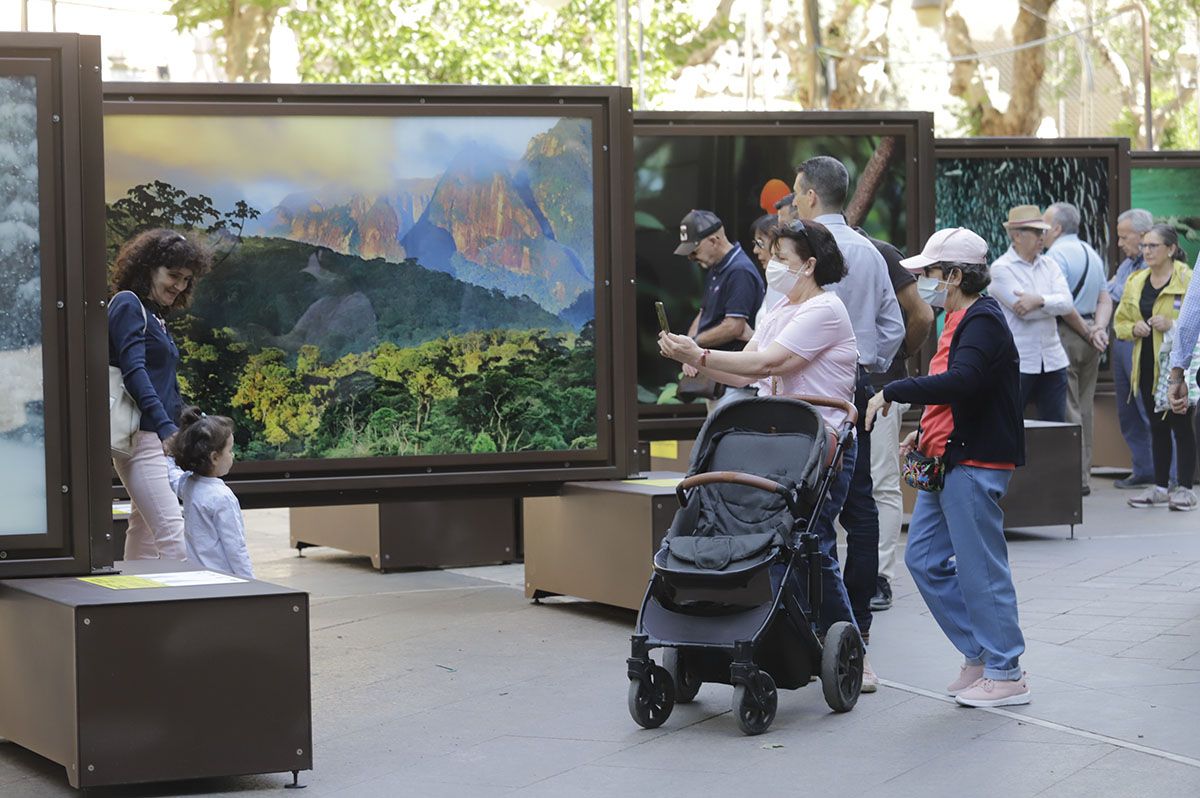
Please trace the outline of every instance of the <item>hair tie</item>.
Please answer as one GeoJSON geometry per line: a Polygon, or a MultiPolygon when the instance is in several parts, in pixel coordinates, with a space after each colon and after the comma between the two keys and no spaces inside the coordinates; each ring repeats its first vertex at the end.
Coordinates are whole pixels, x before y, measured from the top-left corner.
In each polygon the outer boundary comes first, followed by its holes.
{"type": "Polygon", "coordinates": [[[207,416],[207,414],[205,412],[201,411],[200,416],[200,418],[206,418],[207,416]]]}

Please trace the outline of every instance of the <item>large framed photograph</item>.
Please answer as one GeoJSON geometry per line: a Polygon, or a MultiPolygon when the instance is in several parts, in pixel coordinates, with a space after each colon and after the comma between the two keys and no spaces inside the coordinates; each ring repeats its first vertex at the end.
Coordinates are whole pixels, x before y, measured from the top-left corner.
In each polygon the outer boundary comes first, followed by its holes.
{"type": "Polygon", "coordinates": [[[0,507],[0,577],[82,574],[113,563],[105,532],[109,524],[107,409],[104,396],[105,372],[104,275],[87,273],[85,267],[103,256],[101,179],[100,39],[69,34],[0,34],[0,228],[0,507]]]}
{"type": "Polygon", "coordinates": [[[752,223],[767,212],[762,203],[767,182],[790,192],[797,164],[814,155],[835,156],[847,166],[851,180],[848,221],[906,251],[933,230],[932,115],[925,113],[808,112],[780,114],[643,112],[635,115],[634,209],[637,268],[637,390],[639,406],[639,435],[644,439],[679,437],[696,433],[706,413],[703,402],[682,402],[675,392],[680,375],[678,365],[658,356],[655,301],[662,301],[675,331],[684,331],[700,309],[704,283],[702,268],[675,254],[681,218],[693,207],[713,211],[723,220],[727,236],[750,254],[753,246],[752,223]]]}
{"type": "Polygon", "coordinates": [[[1200,151],[1168,151],[1158,152],[1134,151],[1131,155],[1130,186],[1130,206],[1148,210],[1156,221],[1173,226],[1179,234],[1179,244],[1186,252],[1189,265],[1194,265],[1200,255],[1200,196],[1196,191],[1197,180],[1200,176],[1200,151]]]}
{"type": "Polygon", "coordinates": [[[108,85],[105,106],[105,191],[110,259],[122,241],[146,227],[167,226],[204,238],[215,253],[215,268],[196,285],[193,306],[168,322],[181,350],[180,384],[187,399],[235,420],[238,461],[230,482],[241,495],[303,493],[302,501],[331,493],[624,477],[633,469],[631,344],[621,318],[632,292],[626,187],[630,96],[622,89],[341,86],[108,85]]]}
{"type": "Polygon", "coordinates": [[[1032,204],[1044,209],[1053,202],[1066,201],[1078,207],[1081,215],[1080,238],[1090,243],[1104,259],[1111,275],[1121,260],[1116,249],[1116,216],[1129,205],[1129,188],[1123,177],[1129,170],[1129,140],[1124,138],[1078,139],[974,138],[936,140],[936,227],[962,226],[974,230],[988,242],[993,260],[1009,248],[1009,241],[1003,225],[1010,207],[1032,204]]]}

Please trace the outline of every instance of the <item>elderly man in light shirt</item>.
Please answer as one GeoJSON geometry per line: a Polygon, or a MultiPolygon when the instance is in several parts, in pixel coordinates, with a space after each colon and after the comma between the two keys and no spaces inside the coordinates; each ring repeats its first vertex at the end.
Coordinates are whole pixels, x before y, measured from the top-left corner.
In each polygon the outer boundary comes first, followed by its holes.
{"type": "Polygon", "coordinates": [[[1112,300],[1105,287],[1105,268],[1102,258],[1090,245],[1079,238],[1080,214],[1077,208],[1069,203],[1058,202],[1049,206],[1042,218],[1049,227],[1044,236],[1048,256],[1057,262],[1070,289],[1075,309],[1088,326],[1091,334],[1087,340],[1065,329],[1066,322],[1060,316],[1059,325],[1060,338],[1068,357],[1067,421],[1082,425],[1082,493],[1087,496],[1091,492],[1089,483],[1093,444],[1093,405],[1101,353],[1108,347],[1107,327],[1113,312],[1112,300]]]}
{"type": "MultiPolygon", "coordinates": [[[[1169,393],[1168,397],[1172,411],[1181,414],[1186,413],[1189,406],[1188,388],[1185,372],[1200,369],[1200,363],[1195,362],[1194,355],[1197,342],[1200,337],[1200,287],[1200,279],[1193,278],[1184,297],[1180,313],[1175,322],[1175,335],[1173,347],[1169,359],[1170,372],[1168,376],[1169,393]]],[[[1200,382],[1199,372],[1194,382],[1200,382]]],[[[1200,268],[1200,257],[1195,265],[1200,268]]]]}
{"type": "Polygon", "coordinates": [[[1068,357],[1059,336],[1057,319],[1061,317],[1068,327],[1085,340],[1092,340],[1092,332],[1075,309],[1070,288],[1056,262],[1042,254],[1045,232],[1049,229],[1038,206],[1026,205],[1011,209],[1005,226],[1012,246],[991,265],[992,282],[988,292],[1001,303],[1020,356],[1021,386],[1020,400],[1023,408],[1031,401],[1036,402],[1039,418],[1045,421],[1066,421],[1068,357]]]}
{"type": "MultiPolygon", "coordinates": [[[[836,241],[848,269],[845,278],[831,286],[846,307],[852,321],[858,352],[859,372],[854,401],[859,410],[858,450],[848,494],[838,521],[847,533],[847,552],[843,577],[855,619],[865,641],[869,639],[872,614],[870,604],[876,593],[878,564],[879,516],[872,490],[870,435],[864,429],[866,403],[873,392],[868,374],[888,370],[905,337],[905,325],[883,256],[870,241],[849,226],[842,212],[849,195],[849,172],[839,160],[828,156],[815,156],[798,165],[794,186],[793,209],[800,220],[817,222],[826,226],[836,241]]],[[[863,692],[873,692],[879,682],[869,665],[864,666],[863,692]]]]}

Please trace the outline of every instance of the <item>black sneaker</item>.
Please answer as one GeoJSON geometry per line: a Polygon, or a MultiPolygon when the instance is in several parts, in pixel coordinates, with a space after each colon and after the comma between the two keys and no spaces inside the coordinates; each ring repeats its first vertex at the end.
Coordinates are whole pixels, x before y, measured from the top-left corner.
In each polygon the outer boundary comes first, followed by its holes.
{"type": "Polygon", "coordinates": [[[891,585],[885,577],[877,577],[877,591],[874,597],[870,601],[870,609],[875,612],[884,611],[891,607],[893,602],[891,585]]]}

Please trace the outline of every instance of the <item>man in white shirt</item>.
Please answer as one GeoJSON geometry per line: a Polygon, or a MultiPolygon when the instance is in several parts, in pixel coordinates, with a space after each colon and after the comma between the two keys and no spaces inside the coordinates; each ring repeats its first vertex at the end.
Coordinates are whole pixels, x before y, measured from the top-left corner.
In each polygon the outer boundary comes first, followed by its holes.
{"type": "Polygon", "coordinates": [[[1075,309],[1070,290],[1057,263],[1042,254],[1044,235],[1048,227],[1039,208],[1032,204],[1011,209],[1005,226],[1011,241],[1011,247],[992,264],[990,294],[1001,303],[1020,356],[1021,386],[1020,400],[1024,408],[1031,400],[1037,403],[1038,417],[1045,421],[1066,421],[1066,407],[1068,358],[1060,340],[1056,321],[1060,316],[1068,326],[1086,340],[1091,338],[1091,332],[1075,309]]]}
{"type": "Polygon", "coordinates": [[[1066,329],[1066,322],[1059,318],[1059,335],[1068,357],[1067,421],[1082,425],[1082,495],[1090,494],[1089,480],[1093,445],[1093,405],[1101,352],[1108,347],[1107,327],[1113,311],[1111,298],[1105,287],[1105,270],[1102,258],[1090,245],[1079,238],[1080,214],[1077,208],[1069,203],[1059,202],[1049,206],[1043,218],[1049,227],[1044,236],[1048,256],[1057,262],[1071,291],[1074,307],[1089,328],[1091,334],[1087,340],[1066,329]]]}

